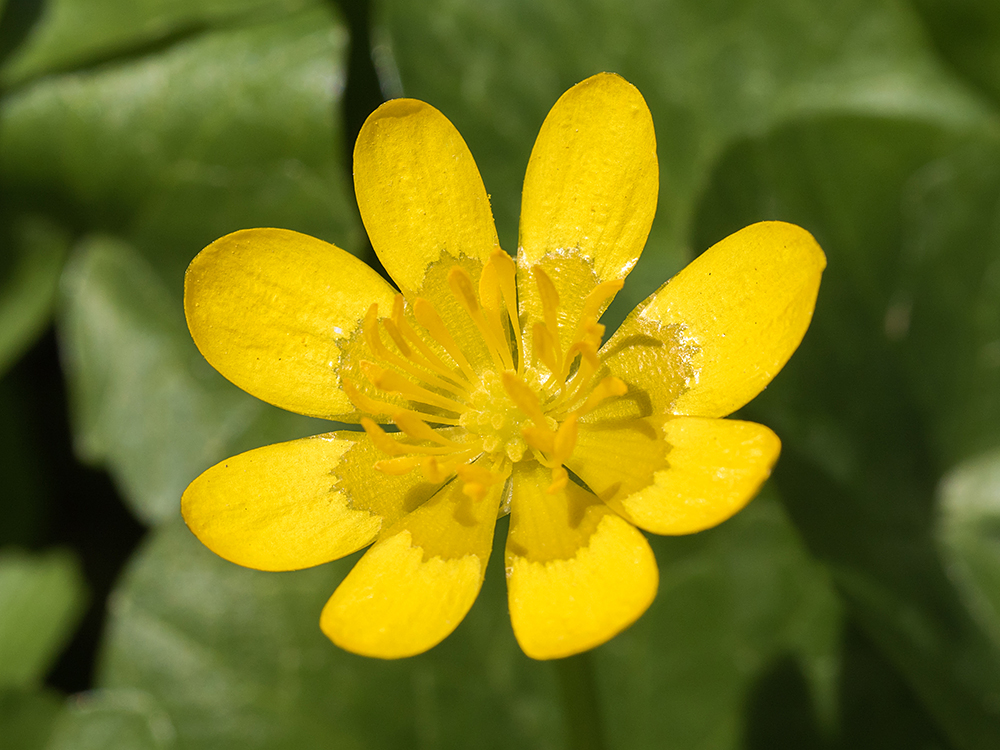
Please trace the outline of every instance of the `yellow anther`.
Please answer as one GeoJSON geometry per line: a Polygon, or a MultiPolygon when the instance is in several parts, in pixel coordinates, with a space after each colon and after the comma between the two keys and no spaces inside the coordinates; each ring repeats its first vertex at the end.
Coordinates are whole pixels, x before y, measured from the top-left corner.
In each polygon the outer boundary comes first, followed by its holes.
{"type": "Polygon", "coordinates": [[[472,464],[466,464],[455,467],[455,473],[463,483],[463,493],[475,500],[481,500],[486,496],[489,487],[498,482],[501,477],[482,467],[472,464]]]}
{"type": "Polygon", "coordinates": [[[438,407],[461,414],[467,407],[463,404],[451,399],[423,388],[398,372],[384,368],[369,360],[362,360],[359,364],[362,371],[372,384],[381,390],[403,396],[412,401],[438,407]]]}
{"type": "MultiPolygon", "coordinates": [[[[495,252],[483,267],[479,282],[479,297],[485,320],[490,332],[490,337],[495,341],[506,369],[513,369],[514,361],[503,320],[506,311],[503,305],[503,297],[495,252]]],[[[507,257],[505,253],[499,251],[502,256],[507,257]]]]}
{"type": "Polygon", "coordinates": [[[423,366],[455,382],[462,391],[469,383],[463,376],[448,365],[431,349],[423,339],[412,327],[403,315],[404,308],[402,295],[398,295],[396,299],[398,304],[394,304],[393,314],[392,318],[383,321],[384,326],[402,351],[408,341],[423,356],[423,360],[418,359],[415,352],[410,351],[409,357],[423,366]]]}
{"type": "Polygon", "coordinates": [[[413,351],[394,322],[390,319],[384,319],[382,324],[388,334],[402,354],[406,357],[413,359],[413,351]]]}
{"type": "Polygon", "coordinates": [[[505,390],[515,405],[539,427],[547,428],[547,423],[537,395],[524,381],[511,371],[505,371],[501,376],[501,381],[505,390]]]}
{"type": "MultiPolygon", "coordinates": [[[[559,339],[558,321],[559,295],[553,282],[540,266],[536,265],[532,269],[541,300],[545,325],[551,334],[557,358],[561,363],[561,351],[559,339]]],[[[556,366],[555,372],[559,371],[560,367],[556,366]]]]}
{"type": "Polygon", "coordinates": [[[494,253],[483,267],[479,282],[479,297],[483,307],[498,314],[501,309],[502,295],[498,271],[494,253]]]}
{"type": "Polygon", "coordinates": [[[479,377],[470,365],[431,303],[423,298],[417,298],[413,304],[413,310],[418,322],[430,334],[433,339],[439,343],[452,358],[471,382],[479,383],[479,377]]]}
{"type": "Polygon", "coordinates": [[[623,288],[624,280],[619,279],[599,283],[588,295],[584,302],[580,318],[581,324],[589,318],[598,319],[609,301],[619,291],[623,288]]]}
{"type": "Polygon", "coordinates": [[[598,368],[600,363],[597,346],[591,341],[584,340],[575,342],[570,348],[567,353],[567,360],[566,364],[567,368],[571,365],[577,354],[580,354],[584,361],[588,362],[594,369],[598,368]]]}
{"type": "Polygon", "coordinates": [[[473,481],[488,485],[493,484],[499,481],[499,477],[489,470],[476,464],[465,464],[455,467],[455,472],[459,478],[465,481],[473,481]]]}
{"type": "Polygon", "coordinates": [[[627,391],[627,385],[617,377],[611,376],[606,377],[592,390],[584,404],[576,413],[580,415],[585,415],[603,401],[608,398],[614,396],[623,396],[627,391]]]}
{"type": "Polygon", "coordinates": [[[570,458],[577,439],[577,416],[575,413],[569,415],[559,426],[554,437],[553,456],[554,460],[561,464],[566,463],[570,458]]]}
{"type": "Polygon", "coordinates": [[[409,410],[401,410],[398,406],[373,399],[360,391],[349,380],[343,380],[341,386],[345,394],[356,408],[360,411],[375,415],[405,412],[422,419],[426,419],[433,423],[452,425],[459,425],[459,418],[449,417],[433,414],[427,414],[421,415],[409,410]]]}
{"type": "Polygon", "coordinates": [[[530,448],[543,453],[553,453],[555,450],[555,441],[556,433],[547,427],[540,427],[536,425],[526,425],[521,431],[525,441],[530,448]]]}
{"type": "Polygon", "coordinates": [[[421,466],[424,477],[428,482],[438,484],[443,482],[452,474],[451,467],[446,464],[443,465],[438,462],[437,458],[433,456],[425,457],[421,462],[421,466]]]}
{"type": "Polygon", "coordinates": [[[558,355],[556,351],[556,344],[548,328],[543,323],[535,323],[532,328],[533,346],[533,355],[546,366],[553,375],[558,375],[559,371],[559,362],[558,355]]]}
{"type": "Polygon", "coordinates": [[[547,494],[555,494],[562,490],[566,487],[569,478],[567,470],[562,466],[560,465],[552,469],[552,482],[546,490],[547,494]]]}
{"type": "Polygon", "coordinates": [[[363,330],[366,342],[373,353],[385,362],[392,364],[423,383],[434,386],[458,396],[463,395],[464,389],[459,385],[446,381],[434,374],[435,368],[414,356],[412,350],[401,337],[392,322],[388,320],[383,321],[396,344],[404,356],[399,355],[389,350],[382,341],[378,327],[378,303],[370,305],[363,321],[363,330]]]}
{"type": "Polygon", "coordinates": [[[441,435],[421,419],[407,412],[395,412],[393,415],[393,421],[399,428],[402,431],[412,438],[418,440],[424,440],[438,443],[447,446],[455,446],[455,443],[441,435]]]}
{"type": "Polygon", "coordinates": [[[447,275],[448,281],[453,293],[467,311],[471,314],[479,310],[479,302],[475,292],[472,280],[468,273],[464,269],[459,266],[453,266],[447,275]]]}
{"type": "Polygon", "coordinates": [[[468,273],[459,266],[455,266],[448,272],[448,281],[454,295],[461,305],[467,312],[475,324],[493,360],[496,369],[505,369],[513,366],[508,344],[502,334],[492,328],[484,316],[478,300],[472,280],[468,273]]]}
{"type": "Polygon", "coordinates": [[[392,456],[400,456],[408,453],[407,448],[392,438],[378,425],[369,418],[365,417],[361,419],[361,425],[377,449],[386,454],[392,456]]]}
{"type": "Polygon", "coordinates": [[[378,330],[378,303],[373,303],[366,312],[363,322],[363,331],[366,342],[371,350],[380,357],[389,357],[389,352],[381,340],[378,330]]]}
{"type": "Polygon", "coordinates": [[[509,319],[513,328],[517,349],[518,360],[517,364],[519,373],[523,372],[524,366],[524,349],[517,307],[516,276],[516,266],[513,260],[506,252],[499,248],[492,253],[488,263],[496,270],[498,282],[503,296],[509,319]]]}

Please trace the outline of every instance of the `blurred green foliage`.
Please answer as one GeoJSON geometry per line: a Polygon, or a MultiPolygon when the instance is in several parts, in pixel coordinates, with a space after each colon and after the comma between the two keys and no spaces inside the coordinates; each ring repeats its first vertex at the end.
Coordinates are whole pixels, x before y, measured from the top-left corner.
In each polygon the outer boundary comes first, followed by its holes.
{"type": "Polygon", "coordinates": [[[0,474],[4,489],[0,561],[0,749],[19,748],[556,748],[585,741],[573,726],[601,727],[606,748],[853,748],[1000,748],[1000,12],[993,0],[430,0],[374,0],[341,6],[320,0],[8,0],[0,5],[0,474]],[[297,573],[267,574],[239,569],[204,550],[178,518],[179,493],[201,470],[237,451],[330,428],[262,404],[227,383],[201,359],[187,333],[181,308],[183,268],[203,246],[231,230],[268,224],[308,232],[372,260],[352,197],[349,158],[354,129],[380,95],[366,65],[372,61],[383,96],[414,95],[442,109],[468,141],[490,193],[503,246],[516,248],[520,182],[540,122],[562,91],[595,72],[612,69],[640,87],[654,116],[661,170],[660,204],[647,249],[608,316],[610,326],[701,250],[743,225],[766,218],[797,222],[815,234],[829,258],[813,326],[785,371],[744,411],[781,435],[785,453],[763,495],[723,526],[691,537],[651,539],[662,571],[658,599],[638,624],[590,656],[600,720],[583,722],[552,664],[530,661],[516,648],[507,619],[501,559],[493,558],[481,598],[455,635],[426,655],[399,662],[370,661],[339,651],[318,631],[318,612],[352,560],[297,573]],[[79,618],[86,588],[72,553],[43,550],[53,485],[39,456],[68,419],[78,458],[109,471],[126,507],[149,531],[109,597],[91,605],[107,615],[91,692],[66,699],[43,680],[79,618]],[[19,401],[28,385],[18,363],[54,324],[69,414],[31,414],[19,401]]]}

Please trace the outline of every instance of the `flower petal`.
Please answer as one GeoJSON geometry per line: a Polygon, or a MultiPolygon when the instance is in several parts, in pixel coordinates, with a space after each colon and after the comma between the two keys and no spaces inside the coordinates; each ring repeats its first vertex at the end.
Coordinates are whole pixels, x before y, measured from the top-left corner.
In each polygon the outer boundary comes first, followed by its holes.
{"type": "Polygon", "coordinates": [[[546,117],[532,151],[524,181],[520,230],[519,263],[523,269],[539,263],[546,254],[571,252],[592,260],[599,282],[623,278],[634,265],[643,248],[657,207],[658,177],[655,136],[650,112],[638,90],[618,75],[603,73],[584,80],[563,94],[546,117]]]}
{"type": "Polygon", "coordinates": [[[665,285],[627,319],[605,348],[621,353],[605,359],[613,374],[621,368],[614,359],[625,355],[623,341],[661,340],[666,348],[677,348],[680,366],[688,370],[687,381],[679,395],[676,388],[650,385],[648,394],[653,403],[653,412],[719,417],[727,415],[753,399],[782,368],[801,341],[810,323],[826,258],[813,237],[800,227],[782,222],[761,222],[742,229],[711,247],[665,285]]]}
{"type": "Polygon", "coordinates": [[[780,450],[780,441],[772,431],[763,425],[743,421],[690,417],[652,418],[607,425],[581,424],[572,458],[568,465],[602,499],[639,527],[658,534],[688,534],[712,527],[729,518],[745,506],[768,477],[780,450]]]}
{"type": "Polygon", "coordinates": [[[390,524],[434,493],[436,487],[421,481],[419,476],[389,477],[375,470],[372,465],[382,456],[361,433],[339,432],[267,446],[229,458],[204,472],[188,486],[182,497],[182,514],[193,533],[219,556],[243,566],[263,570],[294,570],[314,566],[349,554],[372,542],[384,524],[390,524]]]}
{"type": "Polygon", "coordinates": [[[354,182],[360,212],[373,247],[389,274],[408,298],[420,292],[429,266],[445,256],[457,260],[464,256],[483,263],[499,245],[488,198],[477,167],[462,137],[444,115],[430,105],[411,99],[397,99],[385,103],[369,116],[359,133],[354,152],[354,182]]]}
{"type": "Polygon", "coordinates": [[[546,659],[570,656],[604,643],[636,620],[654,600],[658,583],[658,573],[653,553],[642,534],[591,494],[572,482],[554,495],[546,491],[551,482],[550,470],[520,463],[515,467],[510,530],[506,547],[506,566],[508,573],[508,599],[514,633],[523,651],[532,658],[546,659]]]}
{"type": "Polygon", "coordinates": [[[406,516],[382,535],[381,539],[365,554],[341,584],[325,606],[321,616],[321,628],[338,646],[358,654],[382,658],[399,658],[421,653],[435,646],[455,629],[471,607],[480,589],[491,549],[501,485],[495,485],[485,499],[475,500],[464,494],[462,482],[456,480],[447,485],[429,501],[406,516]]]}
{"type": "Polygon", "coordinates": [[[250,229],[229,234],[208,246],[191,262],[185,277],[185,313],[194,341],[209,363],[233,383],[266,402],[306,415],[336,419],[353,419],[354,407],[341,390],[337,367],[342,347],[360,327],[366,310],[374,301],[385,311],[391,310],[394,293],[390,285],[357,258],[326,242],[295,232],[278,229],[250,229]]]}

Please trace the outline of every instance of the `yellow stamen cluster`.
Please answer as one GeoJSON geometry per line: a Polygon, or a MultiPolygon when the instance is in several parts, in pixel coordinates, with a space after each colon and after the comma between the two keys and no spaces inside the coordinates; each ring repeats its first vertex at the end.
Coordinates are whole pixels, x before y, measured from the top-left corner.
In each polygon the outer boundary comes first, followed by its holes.
{"type": "Polygon", "coordinates": [[[371,414],[389,414],[403,437],[391,436],[367,416],[361,423],[377,448],[389,457],[375,464],[384,473],[403,474],[419,468],[429,482],[442,482],[454,474],[463,482],[465,494],[477,499],[510,474],[511,465],[529,456],[552,471],[551,493],[564,488],[569,476],[564,466],[575,447],[578,419],[609,397],[625,394],[625,384],[616,377],[596,378],[600,367],[598,352],[605,328],[596,321],[607,302],[621,287],[621,281],[599,283],[584,302],[580,319],[565,348],[560,341],[558,290],[540,265],[531,269],[541,302],[543,320],[532,327],[532,357],[529,363],[518,316],[514,261],[498,249],[483,267],[477,286],[468,272],[456,264],[446,275],[452,296],[472,320],[493,366],[477,370],[432,303],[421,297],[413,300],[408,312],[402,295],[397,296],[390,316],[380,318],[377,303],[370,306],[363,323],[363,336],[373,359],[359,362],[360,373],[378,390],[393,395],[407,406],[374,400],[346,379],[343,388],[357,408],[371,414]]]}

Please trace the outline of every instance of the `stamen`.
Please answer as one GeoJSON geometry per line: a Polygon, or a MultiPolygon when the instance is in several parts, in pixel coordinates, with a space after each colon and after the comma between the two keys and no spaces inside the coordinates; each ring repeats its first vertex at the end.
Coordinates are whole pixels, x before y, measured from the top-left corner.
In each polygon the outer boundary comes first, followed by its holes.
{"type": "Polygon", "coordinates": [[[549,407],[550,411],[558,413],[568,405],[574,403],[591,382],[593,377],[600,367],[600,362],[595,345],[589,342],[577,342],[574,346],[575,350],[579,352],[581,356],[580,364],[573,376],[568,381],[562,393],[549,407]]]}
{"type": "Polygon", "coordinates": [[[422,298],[417,298],[414,302],[413,307],[414,313],[418,321],[455,361],[466,375],[471,383],[480,383],[479,376],[473,369],[455,342],[447,328],[430,302],[422,298]]]}
{"type": "Polygon", "coordinates": [[[577,413],[572,413],[559,425],[554,438],[553,457],[559,464],[563,464],[570,459],[577,438],[577,413]]]}
{"type": "Polygon", "coordinates": [[[451,471],[446,469],[440,465],[436,457],[431,456],[423,460],[421,464],[422,472],[426,481],[437,484],[443,482],[451,475],[451,471]]]}
{"type": "Polygon", "coordinates": [[[617,377],[609,376],[603,379],[591,392],[584,404],[576,413],[579,415],[585,415],[606,399],[613,396],[623,396],[627,391],[627,385],[617,377]]]}
{"type": "Polygon", "coordinates": [[[422,420],[410,414],[403,412],[398,412],[393,415],[393,420],[399,429],[414,439],[435,442],[445,446],[454,447],[460,445],[445,437],[435,430],[422,420]]]}
{"type": "Polygon", "coordinates": [[[509,347],[504,339],[499,341],[484,317],[473,287],[472,279],[465,270],[455,265],[448,274],[448,280],[454,295],[473,320],[487,346],[497,370],[511,369],[513,365],[510,355],[509,347]]]}
{"type": "Polygon", "coordinates": [[[552,338],[550,331],[543,323],[535,323],[532,328],[533,348],[533,355],[549,369],[550,376],[546,379],[546,383],[559,373],[559,362],[556,350],[556,343],[552,338]]]}
{"type": "Polygon", "coordinates": [[[421,414],[412,410],[402,409],[397,405],[391,404],[373,399],[360,391],[350,381],[345,379],[341,384],[341,388],[355,407],[360,411],[370,414],[393,414],[404,413],[409,414],[419,419],[425,419],[433,423],[449,425],[459,425],[461,420],[457,417],[448,417],[435,414],[421,414]]]}
{"type": "Polygon", "coordinates": [[[495,268],[510,322],[512,326],[517,347],[517,373],[522,375],[524,368],[524,348],[517,307],[516,276],[516,266],[512,258],[501,249],[497,249],[492,254],[487,264],[495,268]]]}
{"type": "Polygon", "coordinates": [[[555,450],[555,441],[556,433],[546,427],[539,427],[536,425],[526,425],[521,431],[524,438],[529,447],[537,451],[545,453],[553,453],[555,450]]]}
{"type": "Polygon", "coordinates": [[[416,384],[396,371],[386,369],[369,360],[362,360],[359,364],[362,371],[371,382],[380,390],[401,395],[413,401],[442,408],[460,414],[467,410],[466,405],[441,395],[432,392],[416,384]]]}
{"type": "Polygon", "coordinates": [[[500,481],[500,477],[495,475],[490,471],[474,464],[466,464],[455,467],[455,473],[463,483],[463,493],[475,500],[480,500],[484,498],[490,486],[500,481]]]}
{"type": "Polygon", "coordinates": [[[505,390],[517,407],[523,412],[540,428],[547,428],[548,426],[537,395],[527,384],[511,371],[505,371],[501,376],[501,381],[505,390]]]}
{"type": "Polygon", "coordinates": [[[366,417],[361,419],[361,425],[377,449],[386,454],[392,456],[401,456],[406,454],[407,450],[396,441],[389,436],[382,428],[369,418],[366,417]]]}
{"type": "Polygon", "coordinates": [[[561,465],[560,465],[552,469],[552,482],[545,492],[548,494],[555,494],[562,490],[566,487],[569,478],[567,470],[561,465]]]}
{"type": "Polygon", "coordinates": [[[606,306],[605,302],[611,298],[624,287],[624,279],[600,282],[588,295],[584,302],[581,312],[579,326],[573,338],[579,338],[581,329],[589,318],[598,319],[606,306]]]}
{"type": "Polygon", "coordinates": [[[403,370],[412,376],[428,385],[434,386],[460,397],[467,394],[464,388],[415,367],[413,362],[423,365],[413,354],[412,350],[407,346],[405,341],[396,341],[398,346],[401,342],[400,350],[409,360],[401,357],[388,349],[382,341],[378,329],[378,303],[373,303],[368,309],[363,322],[363,332],[367,343],[374,353],[384,360],[403,370]]]}
{"type": "MultiPolygon", "coordinates": [[[[574,376],[568,383],[568,391],[572,393],[578,390],[600,366],[600,360],[598,354],[598,348],[601,342],[599,338],[595,341],[591,338],[575,341],[568,351],[561,378],[565,382],[569,376],[569,372],[578,353],[581,357],[581,364],[574,376]]],[[[603,330],[604,326],[598,326],[603,330]]]]}
{"type": "Polygon", "coordinates": [[[395,440],[371,419],[363,418],[360,423],[376,448],[390,456],[398,456],[410,454],[433,455],[444,455],[455,452],[453,447],[436,447],[416,445],[395,440]]]}
{"type": "Polygon", "coordinates": [[[471,385],[467,379],[460,373],[455,371],[453,367],[445,363],[427,344],[423,339],[412,327],[403,315],[404,309],[404,300],[402,295],[397,295],[394,304],[392,318],[383,320],[383,324],[387,331],[399,345],[400,340],[405,345],[407,341],[414,346],[424,358],[423,365],[452,381],[466,393],[471,385]]]}
{"type": "MultiPolygon", "coordinates": [[[[497,266],[496,251],[483,267],[479,283],[479,295],[484,314],[493,336],[497,342],[505,364],[504,369],[514,369],[515,365],[506,328],[503,321],[504,315],[507,311],[504,306],[503,293],[501,288],[499,272],[497,266]]],[[[502,256],[510,258],[505,253],[499,251],[502,256]]]]}
{"type": "Polygon", "coordinates": [[[541,300],[545,325],[551,335],[553,347],[556,354],[556,366],[553,372],[558,373],[561,369],[562,352],[559,340],[558,319],[559,296],[555,286],[548,276],[540,266],[536,265],[532,269],[541,300]]]}

